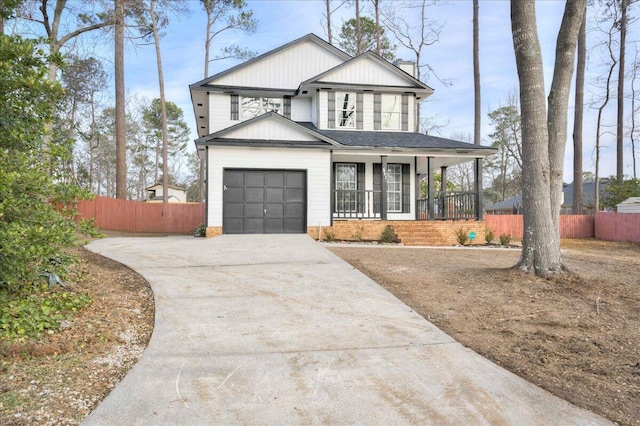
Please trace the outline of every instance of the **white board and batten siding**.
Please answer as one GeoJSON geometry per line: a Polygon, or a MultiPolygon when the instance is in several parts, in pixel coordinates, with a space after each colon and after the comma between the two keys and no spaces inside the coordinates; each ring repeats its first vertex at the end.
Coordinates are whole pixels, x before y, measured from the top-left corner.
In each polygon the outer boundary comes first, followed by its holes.
{"type": "Polygon", "coordinates": [[[231,120],[231,102],[229,94],[210,92],[209,95],[209,133],[214,133],[218,131],[229,127],[240,122],[235,120],[231,120]]]}
{"type": "Polygon", "coordinates": [[[317,81],[318,82],[356,84],[383,86],[398,86],[412,88],[416,86],[407,78],[397,74],[384,67],[378,62],[370,58],[365,58],[362,60],[356,61],[327,74],[317,81]]]}
{"type": "Polygon", "coordinates": [[[312,122],[312,97],[295,97],[291,99],[291,120],[298,122],[312,122]]]}
{"type": "Polygon", "coordinates": [[[257,121],[228,132],[224,134],[224,139],[243,139],[249,142],[255,140],[290,141],[303,141],[316,142],[318,139],[304,131],[299,130],[294,128],[295,124],[288,125],[274,118],[270,118],[257,121]]]}
{"type": "Polygon", "coordinates": [[[306,41],[265,57],[239,69],[222,76],[210,83],[216,85],[289,89],[294,90],[298,88],[301,82],[305,81],[319,74],[344,62],[342,58],[312,41],[306,41]]]}
{"type": "Polygon", "coordinates": [[[307,177],[307,226],[330,226],[330,181],[331,177],[330,160],[330,154],[329,150],[313,149],[303,149],[271,148],[267,149],[240,147],[210,147],[208,151],[209,172],[208,181],[208,226],[222,226],[223,220],[223,169],[244,169],[305,170],[307,177]]]}

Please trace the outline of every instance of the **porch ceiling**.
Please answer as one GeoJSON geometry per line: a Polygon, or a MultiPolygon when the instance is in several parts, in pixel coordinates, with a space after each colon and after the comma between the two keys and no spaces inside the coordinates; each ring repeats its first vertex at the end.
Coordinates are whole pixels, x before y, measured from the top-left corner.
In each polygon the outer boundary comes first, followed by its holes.
{"type": "Polygon", "coordinates": [[[386,155],[389,162],[394,162],[394,159],[400,159],[405,162],[409,159],[412,163],[415,156],[416,160],[416,172],[422,174],[427,173],[427,158],[432,157],[435,168],[456,166],[457,165],[467,163],[471,166],[476,157],[482,157],[466,153],[457,155],[453,152],[444,153],[442,152],[428,154],[411,152],[378,152],[374,153],[370,152],[358,152],[334,151],[332,155],[333,161],[352,161],[357,162],[373,158],[373,162],[381,162],[381,155],[386,155]]]}

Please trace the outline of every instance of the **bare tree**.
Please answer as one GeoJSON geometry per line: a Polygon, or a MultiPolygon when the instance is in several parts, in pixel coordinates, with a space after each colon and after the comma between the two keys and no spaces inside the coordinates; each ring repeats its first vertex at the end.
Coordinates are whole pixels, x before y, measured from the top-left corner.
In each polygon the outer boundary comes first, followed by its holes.
{"type": "Polygon", "coordinates": [[[376,28],[376,54],[381,57],[382,49],[381,37],[382,35],[382,29],[380,25],[380,0],[371,0],[373,4],[374,8],[374,12],[376,28]]]}
{"type": "MultiPolygon", "coordinates": [[[[423,49],[438,42],[443,27],[443,23],[430,17],[427,12],[427,6],[435,4],[431,1],[423,0],[416,3],[411,2],[395,3],[395,2],[383,11],[383,21],[386,27],[396,38],[400,44],[414,53],[416,65],[416,78],[422,81],[423,73],[425,69],[443,84],[448,84],[445,80],[441,79],[431,66],[427,63],[423,61],[423,49]],[[420,16],[418,26],[411,24],[407,21],[406,16],[416,15],[420,16]]],[[[420,106],[416,110],[416,131],[420,131],[420,106]]]]}
{"type": "Polygon", "coordinates": [[[573,214],[582,214],[583,194],[583,165],[582,161],[583,149],[583,123],[584,101],[584,89],[586,65],[586,7],[578,37],[576,79],[574,110],[573,143],[574,148],[573,169],[573,214]]]}
{"type": "Polygon", "coordinates": [[[636,45],[635,56],[631,72],[631,120],[629,132],[630,136],[632,158],[633,174],[633,178],[637,179],[636,149],[636,141],[635,139],[637,130],[636,127],[636,115],[640,113],[640,108],[636,108],[636,103],[637,93],[635,85],[638,78],[638,74],[640,73],[640,65],[637,46],[636,45]]]}
{"type": "Polygon", "coordinates": [[[325,18],[326,26],[325,30],[326,32],[329,44],[333,44],[333,38],[332,34],[333,30],[332,23],[332,16],[334,12],[335,12],[343,6],[348,3],[349,0],[341,0],[337,1],[338,5],[332,9],[331,5],[333,0],[324,0],[326,12],[322,16],[325,18]]]}
{"type": "Polygon", "coordinates": [[[479,145],[481,144],[481,96],[480,77],[479,54],[479,0],[473,0],[473,58],[474,80],[474,144],[479,145]]]}
{"type": "Polygon", "coordinates": [[[242,48],[237,45],[230,45],[223,48],[220,55],[214,59],[210,59],[211,46],[215,38],[226,31],[235,30],[242,31],[248,33],[254,33],[257,27],[257,21],[253,16],[253,10],[245,10],[246,6],[245,0],[201,0],[204,9],[207,17],[205,45],[204,78],[209,77],[209,65],[211,61],[231,58],[240,59],[248,59],[256,55],[256,53],[245,48],[242,48]]]}
{"type": "MultiPolygon", "coordinates": [[[[46,37],[50,55],[54,57],[59,56],[63,47],[68,43],[83,34],[113,25],[113,17],[106,11],[96,13],[92,11],[98,2],[94,1],[72,2],[65,0],[57,0],[52,4],[46,0],[29,0],[24,2],[18,17],[38,24],[42,25],[46,33],[46,37]]],[[[57,81],[58,61],[49,61],[49,81],[57,81]]]]}
{"type": "Polygon", "coordinates": [[[542,276],[561,272],[563,267],[560,249],[559,222],[560,198],[558,194],[558,179],[562,190],[562,165],[559,170],[557,165],[562,163],[566,141],[568,98],[578,34],[587,0],[567,0],[556,44],[556,56],[553,79],[549,96],[549,113],[546,108],[542,55],[537,30],[535,11],[535,3],[531,1],[511,0],[511,20],[514,49],[519,80],[522,121],[523,155],[523,195],[524,217],[523,250],[517,266],[520,270],[542,276]]]}
{"type": "Polygon", "coordinates": [[[142,37],[146,39],[151,39],[155,47],[157,66],[160,97],[162,124],[162,135],[163,147],[162,151],[163,165],[163,203],[168,203],[168,186],[169,182],[168,161],[168,152],[169,138],[167,124],[167,113],[163,71],[160,40],[160,32],[163,27],[169,24],[168,12],[173,12],[180,13],[186,11],[186,4],[183,2],[167,0],[148,0],[144,5],[145,13],[140,13],[136,14],[137,25],[142,37]]]}
{"type": "Polygon", "coordinates": [[[630,0],[620,0],[620,14],[619,29],[620,33],[619,50],[618,80],[617,101],[617,109],[616,154],[617,163],[616,172],[616,176],[619,183],[622,183],[624,178],[624,164],[623,160],[624,156],[624,95],[625,69],[625,55],[627,27],[627,8],[630,0]]]}
{"type": "Polygon", "coordinates": [[[360,5],[359,0],[355,0],[355,24],[356,32],[355,30],[356,47],[357,55],[363,53],[362,44],[362,33],[360,17],[360,5]]]}
{"type": "Polygon", "coordinates": [[[115,121],[116,135],[115,139],[116,145],[116,198],[125,199],[127,195],[126,183],[127,179],[126,145],[125,93],[124,75],[124,38],[125,16],[125,0],[114,0],[115,27],[114,36],[114,72],[115,94],[115,121]]]}
{"type": "Polygon", "coordinates": [[[617,65],[618,60],[614,53],[614,34],[616,30],[616,25],[618,10],[614,1],[611,6],[609,13],[598,25],[598,29],[606,34],[607,39],[603,44],[607,51],[609,61],[606,74],[604,81],[604,87],[605,93],[597,109],[596,131],[594,152],[595,156],[595,174],[594,197],[594,205],[597,212],[600,206],[600,151],[601,147],[602,123],[604,111],[610,100],[611,96],[611,82],[614,70],[617,65]],[[608,23],[608,28],[604,30],[599,25],[606,22],[608,23]]]}

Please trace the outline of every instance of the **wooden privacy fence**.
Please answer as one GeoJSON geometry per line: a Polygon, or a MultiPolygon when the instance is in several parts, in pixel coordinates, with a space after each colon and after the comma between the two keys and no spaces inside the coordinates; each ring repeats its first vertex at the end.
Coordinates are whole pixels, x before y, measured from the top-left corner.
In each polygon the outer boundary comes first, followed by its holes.
{"type": "Polygon", "coordinates": [[[595,216],[595,237],[599,239],[613,241],[627,241],[640,243],[640,213],[620,213],[598,212],[595,216]]]}
{"type": "MultiPolygon", "coordinates": [[[[594,216],[586,215],[560,215],[560,234],[561,238],[591,238],[596,237],[594,216]]],[[[498,237],[503,234],[509,235],[513,238],[520,239],[523,237],[523,215],[483,215],[487,228],[491,229],[495,236],[498,237]]]]}
{"type": "Polygon", "coordinates": [[[114,230],[126,232],[164,233],[177,234],[192,234],[199,225],[205,222],[205,209],[204,204],[198,203],[150,203],[125,200],[97,196],[92,200],[85,200],[78,203],[79,218],[95,220],[98,227],[105,230],[114,230]]]}

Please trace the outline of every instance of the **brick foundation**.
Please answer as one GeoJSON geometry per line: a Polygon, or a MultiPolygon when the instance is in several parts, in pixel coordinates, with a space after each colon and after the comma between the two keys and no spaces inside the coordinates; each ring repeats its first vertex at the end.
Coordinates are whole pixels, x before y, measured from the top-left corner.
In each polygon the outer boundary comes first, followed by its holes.
{"type": "Polygon", "coordinates": [[[214,237],[222,235],[222,227],[207,227],[206,230],[206,236],[207,238],[214,237]]]}
{"type": "Polygon", "coordinates": [[[444,221],[384,221],[362,220],[345,220],[343,221],[335,221],[332,227],[308,227],[307,233],[314,239],[327,240],[327,234],[332,233],[335,240],[352,241],[364,240],[375,241],[380,241],[382,232],[388,224],[392,226],[402,244],[410,246],[422,245],[435,246],[449,246],[458,244],[457,233],[461,228],[468,234],[473,231],[476,235],[473,244],[485,244],[485,233],[486,225],[484,221],[468,220],[444,221]]]}

